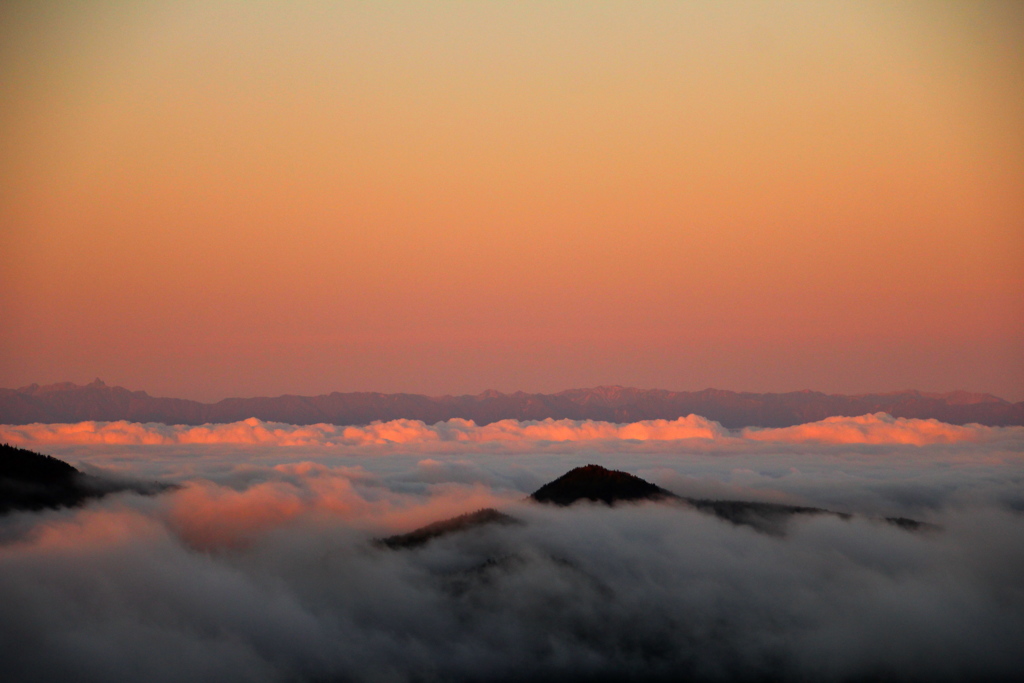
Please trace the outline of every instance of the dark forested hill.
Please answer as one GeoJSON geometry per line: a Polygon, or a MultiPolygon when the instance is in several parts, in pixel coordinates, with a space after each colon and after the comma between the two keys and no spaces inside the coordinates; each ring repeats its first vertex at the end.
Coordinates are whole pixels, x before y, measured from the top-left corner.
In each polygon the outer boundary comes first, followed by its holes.
{"type": "Polygon", "coordinates": [[[170,488],[167,484],[113,481],[81,472],[70,464],[56,458],[5,444],[0,444],[0,514],[21,510],[35,510],[79,505],[90,499],[119,491],[129,490],[144,494],[154,494],[170,488]]]}
{"type": "Polygon", "coordinates": [[[85,386],[66,383],[46,386],[32,385],[16,389],[0,389],[0,424],[25,424],[34,422],[129,421],[180,424],[226,423],[251,418],[297,424],[329,423],[345,425],[404,418],[432,423],[458,417],[485,424],[504,419],[535,420],[549,418],[587,419],[628,423],[646,419],[673,419],[695,413],[731,428],[747,426],[780,427],[820,420],[832,416],[853,416],[879,412],[907,418],[933,418],[956,425],[974,422],[992,426],[1024,425],[1024,403],[1012,403],[991,395],[962,392],[931,394],[914,391],[859,395],[839,395],[808,391],[784,393],[746,393],[711,389],[695,392],[648,390],[614,386],[569,390],[553,394],[503,393],[490,391],[475,395],[430,397],[425,395],[360,392],[319,395],[227,399],[214,403],[149,396],[146,392],[108,386],[99,380],[85,386]]]}

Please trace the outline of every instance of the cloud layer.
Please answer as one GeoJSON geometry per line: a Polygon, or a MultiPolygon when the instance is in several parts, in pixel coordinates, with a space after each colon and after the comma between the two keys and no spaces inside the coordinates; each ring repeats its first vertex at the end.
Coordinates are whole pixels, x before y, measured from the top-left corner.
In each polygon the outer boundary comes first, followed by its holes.
{"type": "Polygon", "coordinates": [[[902,680],[999,680],[1024,672],[1017,636],[1024,627],[1024,523],[1010,512],[978,511],[947,517],[942,532],[915,535],[871,520],[808,519],[791,524],[788,535],[777,539],[672,506],[555,510],[504,501],[504,508],[527,522],[525,526],[488,528],[436,541],[416,551],[389,551],[368,544],[373,532],[396,527],[395,510],[405,512],[404,524],[492,501],[482,489],[437,489],[417,504],[391,493],[376,501],[340,474],[289,471],[282,476],[338,479],[329,485],[253,486],[239,493],[200,483],[156,503],[125,498],[79,511],[43,514],[19,537],[0,546],[0,653],[8,673],[16,680],[128,681],[427,680],[592,680],[596,678],[652,680],[845,680],[875,677],[902,680]]]}
{"type": "Polygon", "coordinates": [[[119,444],[123,445],[226,444],[351,447],[394,444],[405,446],[426,446],[444,444],[454,446],[504,445],[513,449],[519,446],[533,447],[544,443],[616,443],[628,449],[635,442],[702,440],[721,443],[743,440],[802,443],[863,444],[907,444],[918,445],[1024,439],[1024,427],[988,427],[976,424],[959,426],[933,420],[895,418],[883,413],[853,417],[833,417],[817,422],[779,429],[748,428],[734,432],[696,414],[674,420],[651,420],[622,424],[586,420],[548,419],[541,421],[505,420],[481,426],[467,420],[455,419],[430,425],[416,420],[396,420],[361,426],[337,426],[328,424],[294,425],[250,419],[236,423],[193,426],[125,422],[86,422],[67,424],[0,425],[0,440],[21,444],[119,444]]]}
{"type": "Polygon", "coordinates": [[[490,430],[467,423],[389,423],[358,428],[242,423],[194,428],[120,423],[7,427],[1,436],[58,455],[91,472],[177,483],[181,487],[155,498],[121,493],[80,508],[0,517],[0,656],[11,679],[33,681],[275,681],[664,680],[1013,680],[1024,673],[1017,635],[1024,629],[1024,444],[1018,429],[960,427],[877,416],[829,420],[796,428],[730,433],[700,418],[630,425],[568,422],[502,423],[490,430]],[[552,509],[523,502],[529,491],[586,461],[628,470],[682,495],[809,504],[855,514],[848,520],[828,516],[793,519],[782,537],[767,536],[688,509],[659,505],[552,509]],[[376,548],[372,539],[491,505],[523,519],[524,525],[478,529],[405,552],[376,548]],[[880,521],[882,516],[909,516],[938,525],[931,533],[911,533],[880,521]]]}

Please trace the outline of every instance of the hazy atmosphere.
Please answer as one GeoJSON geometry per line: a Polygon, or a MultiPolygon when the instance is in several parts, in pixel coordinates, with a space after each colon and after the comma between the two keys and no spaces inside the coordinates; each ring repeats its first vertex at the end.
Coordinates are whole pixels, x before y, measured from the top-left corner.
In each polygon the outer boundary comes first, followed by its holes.
{"type": "Polygon", "coordinates": [[[979,391],[1024,401],[1024,11],[1019,3],[963,2],[555,2],[421,3],[53,2],[42,0],[0,6],[0,330],[0,387],[102,379],[157,395],[198,399],[357,390],[445,394],[499,390],[552,391],[607,383],[678,390],[979,391]]]}
{"type": "Polygon", "coordinates": [[[1024,9],[1021,1],[454,1],[12,0],[0,3],[0,678],[29,683],[518,683],[522,681],[753,683],[1000,683],[1024,680],[1024,9]]]}

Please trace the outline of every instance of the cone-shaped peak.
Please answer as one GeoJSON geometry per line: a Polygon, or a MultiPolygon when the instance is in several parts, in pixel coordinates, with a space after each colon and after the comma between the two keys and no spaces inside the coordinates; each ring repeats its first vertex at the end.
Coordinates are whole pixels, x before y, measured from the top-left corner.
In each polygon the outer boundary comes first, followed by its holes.
{"type": "Polygon", "coordinates": [[[543,486],[531,495],[532,499],[539,502],[565,506],[582,499],[609,504],[622,501],[657,500],[677,497],[670,492],[631,474],[621,471],[608,469],[598,465],[592,464],[576,468],[555,480],[543,486]]]}

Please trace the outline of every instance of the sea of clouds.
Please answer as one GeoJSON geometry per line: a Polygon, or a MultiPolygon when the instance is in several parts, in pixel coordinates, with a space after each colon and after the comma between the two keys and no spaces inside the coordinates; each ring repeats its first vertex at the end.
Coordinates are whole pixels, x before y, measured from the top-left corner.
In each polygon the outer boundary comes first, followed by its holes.
{"type": "Polygon", "coordinates": [[[589,420],[551,419],[536,421],[503,420],[481,426],[469,420],[455,419],[430,425],[418,420],[401,419],[362,426],[338,426],[330,424],[295,425],[250,419],[240,422],[197,426],[126,422],[83,422],[72,424],[33,424],[17,426],[0,425],[0,440],[44,444],[116,444],[139,445],[199,444],[257,444],[287,446],[378,446],[392,444],[418,448],[469,446],[500,443],[518,450],[531,450],[548,442],[613,442],[614,446],[630,448],[633,442],[656,442],[704,439],[720,442],[742,441],[807,442],[858,444],[924,444],[1020,439],[1021,427],[987,427],[980,425],[952,425],[932,419],[893,418],[884,412],[856,417],[831,417],[821,421],[784,428],[747,428],[728,431],[718,423],[693,414],[672,421],[661,419],[622,424],[589,420]]]}
{"type": "Polygon", "coordinates": [[[10,514],[0,522],[0,662],[11,681],[135,681],[696,680],[1017,680],[1024,666],[1024,428],[950,425],[878,414],[775,429],[729,430],[698,416],[621,425],[587,421],[500,422],[482,427],[460,419],[432,425],[403,420],[357,427],[287,425],[257,421],[195,427],[121,422],[0,426],[0,440],[54,455],[94,474],[178,485],[160,496],[118,493],[79,509],[10,514]],[[683,496],[812,505],[854,515],[796,517],[778,537],[670,504],[547,508],[523,501],[530,492],[572,468],[589,462],[629,471],[683,496]],[[497,507],[526,523],[481,528],[402,551],[378,547],[371,540],[482,507],[497,507]],[[883,521],[897,515],[936,525],[915,533],[883,521]]]}

